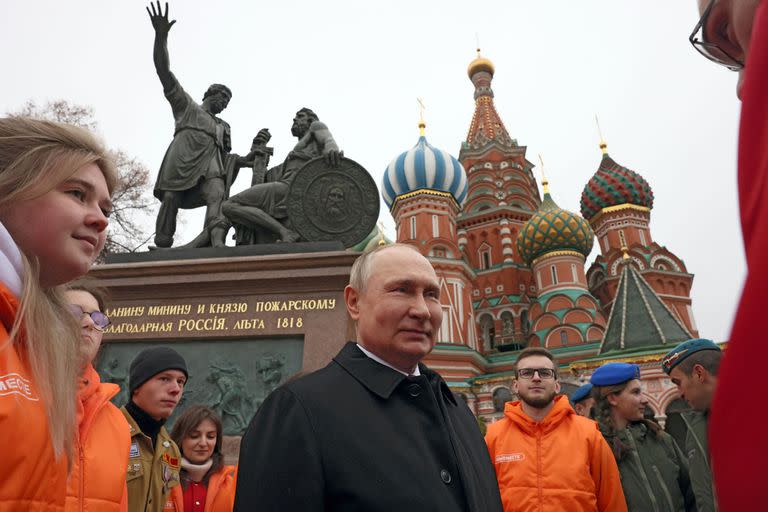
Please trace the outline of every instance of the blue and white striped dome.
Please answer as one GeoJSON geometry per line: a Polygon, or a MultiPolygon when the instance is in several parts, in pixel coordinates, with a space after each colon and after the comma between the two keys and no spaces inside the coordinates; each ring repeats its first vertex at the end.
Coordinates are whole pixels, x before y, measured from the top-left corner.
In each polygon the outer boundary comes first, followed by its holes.
{"type": "Polygon", "coordinates": [[[421,189],[431,189],[450,193],[460,206],[467,196],[468,186],[466,172],[460,163],[447,152],[433,147],[427,141],[423,134],[414,147],[400,155],[391,162],[384,173],[382,187],[382,197],[390,210],[396,198],[404,194],[421,189]]]}

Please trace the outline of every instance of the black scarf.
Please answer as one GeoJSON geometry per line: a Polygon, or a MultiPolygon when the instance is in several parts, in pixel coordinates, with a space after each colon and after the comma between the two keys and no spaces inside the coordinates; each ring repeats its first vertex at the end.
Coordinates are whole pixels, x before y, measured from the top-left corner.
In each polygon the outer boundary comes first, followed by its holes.
{"type": "Polygon", "coordinates": [[[151,438],[153,449],[156,444],[158,435],[166,420],[157,420],[153,418],[131,400],[125,405],[126,409],[134,420],[135,420],[142,433],[151,438]]]}

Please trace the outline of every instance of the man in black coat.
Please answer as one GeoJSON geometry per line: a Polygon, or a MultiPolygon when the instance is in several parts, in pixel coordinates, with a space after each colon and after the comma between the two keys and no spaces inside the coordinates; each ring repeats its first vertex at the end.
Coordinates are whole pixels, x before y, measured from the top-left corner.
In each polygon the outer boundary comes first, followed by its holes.
{"type": "Polygon", "coordinates": [[[412,247],[398,244],[379,248],[358,258],[352,269],[350,284],[344,291],[348,312],[357,325],[357,342],[349,342],[325,368],[278,388],[265,400],[252,421],[241,443],[235,511],[361,511],[370,512],[441,511],[502,512],[502,507],[494,470],[477,423],[464,402],[455,398],[441,377],[418,362],[432,350],[442,319],[439,282],[430,263],[412,247]]]}

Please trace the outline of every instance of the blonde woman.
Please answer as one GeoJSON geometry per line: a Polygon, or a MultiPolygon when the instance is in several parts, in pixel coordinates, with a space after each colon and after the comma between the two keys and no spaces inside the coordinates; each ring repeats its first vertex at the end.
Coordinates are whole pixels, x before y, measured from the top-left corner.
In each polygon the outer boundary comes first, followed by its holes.
{"type": "Polygon", "coordinates": [[[63,509],[75,435],[77,382],[79,371],[81,340],[79,323],[73,318],[63,298],[62,285],[85,274],[103,247],[111,204],[110,198],[116,182],[115,170],[104,148],[85,130],[72,126],[23,118],[0,118],[0,436],[3,452],[0,474],[0,510],[58,511],[63,509]]]}

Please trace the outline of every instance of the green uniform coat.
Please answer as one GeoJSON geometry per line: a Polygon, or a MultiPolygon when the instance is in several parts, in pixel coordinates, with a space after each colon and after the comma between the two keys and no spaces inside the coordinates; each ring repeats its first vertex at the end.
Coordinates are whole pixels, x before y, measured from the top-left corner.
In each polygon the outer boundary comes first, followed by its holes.
{"type": "Polygon", "coordinates": [[[682,414],[687,430],[685,445],[685,451],[690,469],[690,476],[697,506],[699,512],[715,512],[717,508],[714,496],[711,470],[709,461],[708,436],[707,428],[708,424],[708,417],[706,413],[694,412],[682,414]]]}
{"type": "Polygon", "coordinates": [[[179,449],[172,440],[164,426],[159,430],[155,447],[152,446],[151,438],[144,434],[126,408],[122,406],[121,410],[125,416],[130,426],[131,444],[126,478],[127,482],[128,506],[129,512],[162,512],[169,497],[171,488],[180,484],[179,474],[181,457],[179,449]]]}
{"type": "MultiPolygon", "coordinates": [[[[643,422],[632,423],[625,429],[616,434],[621,443],[629,448],[617,462],[628,510],[648,512],[671,512],[696,511],[695,501],[690,481],[687,460],[671,436],[662,431],[657,437],[643,422]]],[[[612,436],[606,436],[606,440],[611,447],[614,441],[612,436]]]]}

